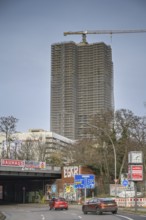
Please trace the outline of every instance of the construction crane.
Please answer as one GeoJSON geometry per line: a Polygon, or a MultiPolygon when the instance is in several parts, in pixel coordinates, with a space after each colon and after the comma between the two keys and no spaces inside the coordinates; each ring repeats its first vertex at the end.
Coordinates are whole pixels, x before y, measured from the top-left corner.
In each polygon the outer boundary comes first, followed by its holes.
{"type": "Polygon", "coordinates": [[[82,35],[82,41],[83,43],[87,43],[86,39],[86,35],[89,34],[108,34],[112,35],[115,34],[122,34],[137,33],[145,33],[146,31],[146,29],[139,29],[135,30],[98,30],[88,31],[90,30],[84,31],[79,31],[71,32],[73,31],[64,32],[64,36],[71,35],[82,35]]]}

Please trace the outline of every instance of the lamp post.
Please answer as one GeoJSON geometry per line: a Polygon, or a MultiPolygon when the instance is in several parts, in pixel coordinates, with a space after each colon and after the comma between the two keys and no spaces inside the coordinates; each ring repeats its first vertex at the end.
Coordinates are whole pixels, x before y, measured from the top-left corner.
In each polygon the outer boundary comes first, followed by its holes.
{"type": "Polygon", "coordinates": [[[89,126],[100,130],[102,130],[109,139],[112,145],[113,150],[114,154],[114,168],[115,174],[114,172],[115,181],[114,179],[115,183],[115,197],[117,197],[117,179],[116,175],[117,173],[117,167],[116,160],[117,162],[116,156],[117,158],[116,153],[116,151],[115,146],[112,139],[108,133],[103,129],[102,128],[98,128],[97,126],[89,124],[86,125],[90,125],[89,126]]]}

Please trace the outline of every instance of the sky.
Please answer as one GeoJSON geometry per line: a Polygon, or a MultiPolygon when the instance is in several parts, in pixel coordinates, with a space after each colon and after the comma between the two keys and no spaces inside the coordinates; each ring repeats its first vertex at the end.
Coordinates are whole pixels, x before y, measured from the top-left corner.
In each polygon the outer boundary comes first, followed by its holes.
{"type": "MultiPolygon", "coordinates": [[[[63,33],[67,31],[105,30],[133,30],[146,29],[146,0],[50,0],[0,0],[0,117],[12,116],[18,119],[17,127],[17,131],[25,132],[31,129],[42,129],[50,131],[50,110],[51,56],[51,45],[58,42],[73,41],[77,43],[81,42],[81,35],[72,35],[64,36],[63,33]]],[[[88,43],[104,42],[112,47],[112,57],[114,68],[114,94],[115,110],[123,109],[128,109],[138,116],[146,116],[146,33],[137,33],[133,34],[105,35],[87,35],[87,39],[88,43]]]]}

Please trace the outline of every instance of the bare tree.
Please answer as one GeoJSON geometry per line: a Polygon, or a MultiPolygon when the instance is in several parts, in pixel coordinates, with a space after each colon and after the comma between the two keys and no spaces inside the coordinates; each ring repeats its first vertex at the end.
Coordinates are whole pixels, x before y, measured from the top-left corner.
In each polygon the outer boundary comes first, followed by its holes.
{"type": "Polygon", "coordinates": [[[34,142],[35,154],[35,158],[39,161],[45,161],[46,159],[46,151],[48,147],[48,146],[45,141],[44,141],[42,136],[40,134],[39,138],[37,135],[35,138],[34,134],[32,138],[34,138],[34,142]]]}
{"type": "Polygon", "coordinates": [[[132,150],[140,150],[137,137],[139,136],[140,129],[139,129],[142,125],[141,121],[141,117],[134,115],[132,111],[124,109],[122,109],[115,112],[115,127],[117,139],[117,145],[116,143],[117,148],[118,158],[119,172],[119,176],[121,176],[121,174],[124,170],[126,173],[128,164],[127,165],[128,156],[128,152],[132,150]]]}
{"type": "Polygon", "coordinates": [[[57,152],[52,152],[52,154],[48,157],[50,158],[46,158],[46,162],[49,164],[53,165],[54,166],[62,166],[64,164],[63,160],[64,162],[61,152],[57,151],[59,152],[55,151],[57,152]]]}
{"type": "Polygon", "coordinates": [[[96,151],[97,145],[96,147],[96,142],[91,139],[83,139],[79,141],[74,145],[73,159],[75,164],[82,165],[87,165],[96,163],[98,162],[94,159],[96,159],[98,155],[97,156],[96,151]]]}
{"type": "Polygon", "coordinates": [[[104,164],[104,167],[110,167],[109,175],[113,176],[114,166],[113,168],[114,162],[113,164],[114,158],[113,149],[112,145],[115,145],[114,146],[116,153],[117,178],[119,178],[120,177],[122,172],[127,173],[128,163],[128,152],[134,150],[143,150],[143,152],[145,152],[144,148],[146,145],[146,127],[145,127],[143,118],[138,116],[134,115],[132,111],[125,109],[119,109],[121,110],[117,110],[114,114],[111,112],[104,113],[98,117],[96,116],[92,121],[92,125],[90,128],[91,133],[96,137],[98,142],[102,146],[104,142],[106,145],[106,150],[107,156],[107,160],[108,160],[107,164],[104,164]]]}
{"type": "Polygon", "coordinates": [[[21,146],[18,151],[18,159],[25,160],[35,160],[35,152],[34,145],[33,141],[29,138],[24,142],[22,142],[21,146]]]}
{"type": "Polygon", "coordinates": [[[9,117],[0,117],[0,132],[4,133],[5,135],[5,141],[6,139],[5,144],[6,150],[5,150],[6,152],[4,156],[7,158],[10,158],[10,148],[11,140],[12,140],[11,136],[15,131],[16,133],[16,123],[18,122],[18,118],[17,120],[16,118],[12,116],[7,116],[9,117]]]}
{"type": "Polygon", "coordinates": [[[94,165],[94,162],[96,162],[96,169],[98,170],[98,174],[104,177],[107,182],[113,181],[115,177],[115,163],[116,165],[116,178],[120,178],[122,173],[127,173],[128,169],[128,152],[134,150],[142,150],[146,156],[146,127],[144,123],[144,119],[133,114],[133,112],[129,110],[124,109],[120,109],[115,112],[104,112],[103,114],[97,115],[92,119],[89,125],[89,128],[87,132],[92,138],[92,142],[88,143],[87,144],[87,140],[81,142],[77,149],[81,158],[78,157],[76,152],[76,159],[81,163],[83,162],[87,165],[91,164],[94,165]],[[93,147],[95,144],[93,144],[93,139],[97,145],[96,152],[93,147]]]}
{"type": "Polygon", "coordinates": [[[46,159],[46,155],[47,155],[46,151],[48,147],[46,143],[40,142],[38,142],[36,148],[36,153],[38,157],[38,161],[45,161],[46,159]]]}

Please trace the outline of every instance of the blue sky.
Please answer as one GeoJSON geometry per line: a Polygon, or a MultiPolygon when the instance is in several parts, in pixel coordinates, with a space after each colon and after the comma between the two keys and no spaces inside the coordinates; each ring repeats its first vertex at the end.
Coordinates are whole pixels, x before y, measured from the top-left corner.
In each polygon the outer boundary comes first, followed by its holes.
{"type": "MultiPolygon", "coordinates": [[[[81,41],[81,36],[75,35],[64,36],[63,32],[67,31],[104,30],[121,30],[146,29],[146,0],[51,0],[0,0],[0,116],[8,116],[12,115],[18,119],[17,130],[22,132],[32,128],[41,128],[46,130],[50,130],[50,84],[51,62],[51,44],[58,42],[73,41],[77,43],[81,41]]],[[[131,110],[135,115],[142,116],[146,115],[146,108],[144,105],[146,98],[146,32],[139,34],[123,34],[110,36],[106,35],[87,35],[87,39],[89,43],[98,42],[104,42],[112,47],[112,52],[114,68],[114,86],[115,110],[123,108],[131,110]]]]}

